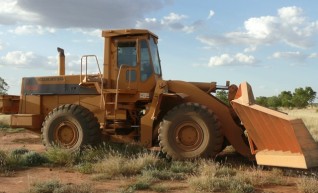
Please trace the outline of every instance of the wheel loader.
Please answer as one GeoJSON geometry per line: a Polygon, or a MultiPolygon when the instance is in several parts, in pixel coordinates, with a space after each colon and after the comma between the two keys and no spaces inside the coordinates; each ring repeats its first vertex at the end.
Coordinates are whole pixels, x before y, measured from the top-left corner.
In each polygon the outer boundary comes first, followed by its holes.
{"type": "Polygon", "coordinates": [[[13,127],[23,127],[41,134],[43,143],[47,147],[58,145],[72,151],[88,145],[94,145],[100,142],[102,137],[114,142],[137,143],[147,148],[158,149],[174,160],[194,159],[200,157],[207,158],[216,156],[227,146],[231,145],[239,153],[248,158],[255,158],[258,164],[263,165],[300,168],[318,167],[318,147],[301,119],[292,118],[285,114],[255,104],[252,88],[248,83],[244,82],[237,86],[228,82],[224,85],[219,85],[215,82],[191,82],[172,80],[163,80],[158,49],[158,36],[148,30],[140,29],[102,30],[102,36],[104,40],[104,55],[103,68],[100,67],[97,57],[93,55],[84,55],[79,65],[80,75],[66,75],[64,50],[59,47],[59,72],[58,76],[32,77],[22,77],[21,96],[0,96],[0,110],[7,119],[7,124],[13,127]],[[228,91],[229,105],[216,98],[213,93],[220,89],[228,91]]]}

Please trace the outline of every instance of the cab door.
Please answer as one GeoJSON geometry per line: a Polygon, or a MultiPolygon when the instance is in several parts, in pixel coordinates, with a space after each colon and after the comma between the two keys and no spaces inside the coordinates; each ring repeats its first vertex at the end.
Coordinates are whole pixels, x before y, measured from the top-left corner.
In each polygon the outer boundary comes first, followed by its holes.
{"type": "Polygon", "coordinates": [[[141,37],[136,39],[117,42],[117,59],[118,77],[117,79],[118,89],[135,90],[138,92],[140,100],[147,100],[151,97],[151,93],[154,89],[158,78],[161,78],[161,68],[160,68],[158,52],[154,40],[150,37],[141,37]],[[157,66],[154,69],[154,63],[157,66]]]}
{"type": "Polygon", "coordinates": [[[137,90],[138,82],[137,54],[138,54],[137,46],[137,42],[133,40],[132,41],[126,40],[128,41],[121,41],[117,42],[117,69],[116,88],[120,90],[137,90]]]}

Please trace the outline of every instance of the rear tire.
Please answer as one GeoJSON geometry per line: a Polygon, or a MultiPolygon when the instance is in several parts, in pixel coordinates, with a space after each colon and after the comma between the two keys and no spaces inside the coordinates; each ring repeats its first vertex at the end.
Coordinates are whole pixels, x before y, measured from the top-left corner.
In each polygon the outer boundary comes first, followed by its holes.
{"type": "Polygon", "coordinates": [[[47,115],[42,125],[42,141],[45,146],[50,147],[56,145],[69,150],[74,151],[84,146],[89,145],[94,145],[100,142],[101,136],[100,127],[96,117],[94,117],[94,114],[87,109],[81,106],[73,104],[67,104],[56,108],[47,115]]]}
{"type": "Polygon", "coordinates": [[[207,157],[214,157],[221,151],[224,138],[220,129],[220,124],[217,118],[211,110],[207,109],[207,107],[194,103],[185,103],[175,107],[167,113],[160,124],[159,133],[159,143],[163,152],[173,159],[176,160],[192,159],[200,157],[206,158],[207,157]]]}

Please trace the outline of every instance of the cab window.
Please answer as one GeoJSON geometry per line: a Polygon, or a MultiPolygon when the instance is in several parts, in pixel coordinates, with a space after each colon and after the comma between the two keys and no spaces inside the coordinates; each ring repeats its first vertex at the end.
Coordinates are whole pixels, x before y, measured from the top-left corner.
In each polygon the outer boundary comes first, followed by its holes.
{"type": "Polygon", "coordinates": [[[140,43],[140,53],[141,51],[140,60],[140,69],[141,73],[140,76],[141,81],[145,81],[146,80],[152,75],[153,71],[153,70],[150,57],[148,45],[146,40],[142,40],[140,43]]]}
{"type": "Polygon", "coordinates": [[[137,56],[136,43],[135,41],[133,42],[118,42],[117,49],[117,63],[118,67],[119,67],[124,64],[125,65],[132,66],[136,66],[137,56]]]}
{"type": "Polygon", "coordinates": [[[159,58],[157,45],[154,39],[152,38],[154,37],[151,37],[149,42],[150,44],[150,48],[152,60],[153,65],[155,74],[161,75],[160,58],[159,58]]]}

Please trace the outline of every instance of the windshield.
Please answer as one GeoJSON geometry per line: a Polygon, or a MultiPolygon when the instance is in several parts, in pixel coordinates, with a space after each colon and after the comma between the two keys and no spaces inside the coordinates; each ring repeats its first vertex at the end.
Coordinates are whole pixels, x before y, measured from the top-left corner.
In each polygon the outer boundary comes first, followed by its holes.
{"type": "Polygon", "coordinates": [[[152,60],[153,65],[155,74],[161,75],[161,72],[160,61],[158,53],[157,45],[154,40],[152,36],[150,39],[150,48],[152,60]]]}

